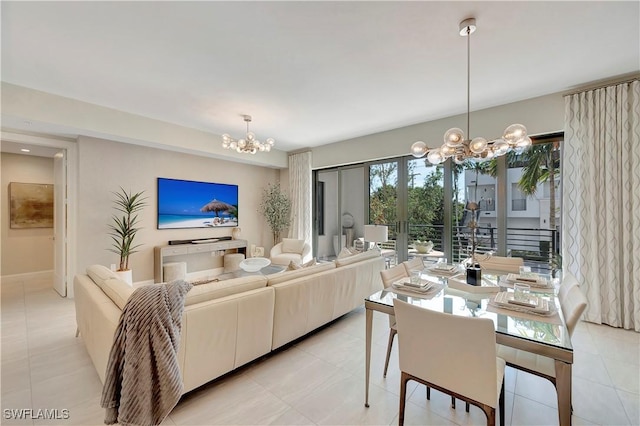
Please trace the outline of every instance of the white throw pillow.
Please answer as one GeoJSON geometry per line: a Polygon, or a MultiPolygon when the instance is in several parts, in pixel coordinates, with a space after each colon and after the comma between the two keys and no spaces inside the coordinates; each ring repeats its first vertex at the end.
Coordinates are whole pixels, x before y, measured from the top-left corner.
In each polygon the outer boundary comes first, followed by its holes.
{"type": "Polygon", "coordinates": [[[345,247],[344,246],[336,258],[340,259],[345,258],[353,255],[353,254],[349,248],[345,247]]]}
{"type": "Polygon", "coordinates": [[[292,260],[289,264],[287,268],[288,271],[296,270],[313,266],[317,264],[317,261],[315,257],[314,258],[302,264],[300,264],[292,260]]]}
{"type": "Polygon", "coordinates": [[[282,245],[282,253],[292,253],[301,254],[304,248],[304,244],[305,244],[304,240],[292,239],[287,238],[283,238],[282,245]]]}

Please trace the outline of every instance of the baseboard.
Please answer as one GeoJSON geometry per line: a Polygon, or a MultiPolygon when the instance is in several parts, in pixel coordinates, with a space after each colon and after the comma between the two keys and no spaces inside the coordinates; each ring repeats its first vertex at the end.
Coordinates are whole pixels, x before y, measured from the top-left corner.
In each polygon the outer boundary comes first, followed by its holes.
{"type": "Polygon", "coordinates": [[[54,274],[54,270],[45,270],[47,271],[42,271],[26,273],[9,275],[4,275],[0,276],[0,282],[9,284],[23,281],[27,280],[42,279],[49,279],[53,280],[54,274]]]}

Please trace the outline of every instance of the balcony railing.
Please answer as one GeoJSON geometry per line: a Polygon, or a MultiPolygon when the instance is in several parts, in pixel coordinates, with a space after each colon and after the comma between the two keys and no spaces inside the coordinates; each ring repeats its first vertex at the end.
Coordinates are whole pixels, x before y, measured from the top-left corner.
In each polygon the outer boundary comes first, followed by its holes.
{"type": "MultiPolygon", "coordinates": [[[[560,248],[559,244],[560,230],[554,230],[531,228],[507,228],[507,255],[514,257],[522,257],[526,265],[531,266],[533,270],[549,274],[554,268],[555,262],[558,257],[560,248]]],[[[431,240],[434,244],[434,249],[442,252],[444,245],[444,227],[440,225],[433,225],[411,224],[409,230],[409,243],[418,239],[423,240],[431,240]]],[[[453,233],[453,262],[459,262],[469,257],[471,250],[471,229],[465,226],[456,226],[453,233]]],[[[477,244],[476,253],[497,252],[498,231],[495,227],[479,227],[477,233],[477,244]]]]}

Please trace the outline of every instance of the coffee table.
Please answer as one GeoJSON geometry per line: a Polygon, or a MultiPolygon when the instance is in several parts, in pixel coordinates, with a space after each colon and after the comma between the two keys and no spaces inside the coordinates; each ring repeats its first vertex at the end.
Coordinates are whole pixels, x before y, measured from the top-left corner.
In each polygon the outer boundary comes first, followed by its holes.
{"type": "Polygon", "coordinates": [[[219,280],[224,280],[241,277],[247,276],[262,275],[266,275],[264,276],[280,273],[286,270],[286,266],[272,264],[267,266],[256,272],[247,272],[241,269],[231,272],[222,274],[215,277],[219,280]]]}

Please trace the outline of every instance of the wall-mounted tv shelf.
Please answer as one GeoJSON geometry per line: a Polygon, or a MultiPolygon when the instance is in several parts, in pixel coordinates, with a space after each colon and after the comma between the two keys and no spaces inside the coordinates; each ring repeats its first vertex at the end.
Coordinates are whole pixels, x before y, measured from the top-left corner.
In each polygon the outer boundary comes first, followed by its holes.
{"type": "Polygon", "coordinates": [[[187,262],[187,273],[210,269],[211,259],[211,253],[218,251],[229,251],[233,250],[246,255],[247,240],[227,240],[223,241],[175,245],[156,246],[154,249],[154,282],[159,283],[164,282],[163,275],[164,264],[171,262],[187,262]]]}

